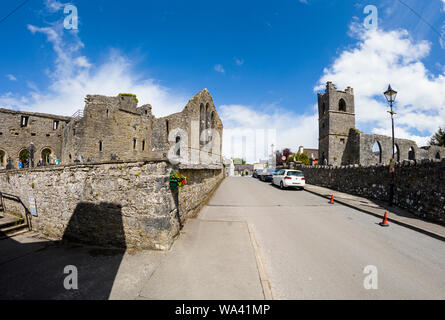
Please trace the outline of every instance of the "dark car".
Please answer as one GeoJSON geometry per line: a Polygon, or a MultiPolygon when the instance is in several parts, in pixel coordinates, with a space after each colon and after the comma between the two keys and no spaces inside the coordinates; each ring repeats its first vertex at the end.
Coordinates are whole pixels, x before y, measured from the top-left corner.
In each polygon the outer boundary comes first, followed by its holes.
{"type": "Polygon", "coordinates": [[[277,169],[270,168],[263,170],[263,171],[259,176],[260,180],[265,182],[269,182],[273,180],[273,176],[279,171],[277,169]]]}
{"type": "Polygon", "coordinates": [[[255,169],[253,172],[252,177],[257,178],[259,178],[259,176],[262,172],[264,170],[260,169],[255,169]]]}

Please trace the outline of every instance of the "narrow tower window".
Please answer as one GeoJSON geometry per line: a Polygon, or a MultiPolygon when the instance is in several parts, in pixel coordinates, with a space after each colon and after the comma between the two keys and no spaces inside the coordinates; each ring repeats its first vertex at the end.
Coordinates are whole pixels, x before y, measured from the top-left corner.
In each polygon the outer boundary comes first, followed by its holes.
{"type": "Polygon", "coordinates": [[[21,127],[26,127],[28,124],[29,117],[27,116],[21,116],[21,127]]]}
{"type": "Polygon", "coordinates": [[[340,99],[339,104],[339,111],[346,112],[346,103],[344,99],[340,99]]]}
{"type": "MultiPolygon", "coordinates": [[[[178,156],[180,156],[181,153],[180,146],[179,146],[177,151],[176,154],[178,156]]],[[[181,136],[177,136],[176,139],[176,144],[177,144],[179,143],[181,138],[179,137],[181,136]]]]}
{"type": "Polygon", "coordinates": [[[101,141],[99,141],[99,151],[102,152],[103,150],[103,142],[101,141]]]}

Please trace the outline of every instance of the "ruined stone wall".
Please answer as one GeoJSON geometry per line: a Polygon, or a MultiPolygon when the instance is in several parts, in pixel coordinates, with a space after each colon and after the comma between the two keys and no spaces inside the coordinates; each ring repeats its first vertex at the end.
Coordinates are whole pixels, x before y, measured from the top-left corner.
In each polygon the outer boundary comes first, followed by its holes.
{"type": "Polygon", "coordinates": [[[222,163],[222,140],[223,126],[215,107],[213,100],[207,89],[203,89],[188,102],[183,111],[161,118],[155,118],[153,121],[153,140],[152,157],[164,158],[169,155],[176,143],[176,137],[180,137],[179,145],[183,156],[185,148],[191,163],[222,163]],[[214,129],[219,135],[220,139],[213,139],[210,135],[205,133],[205,129],[214,129]],[[209,156],[213,153],[214,157],[213,159],[203,157],[200,151],[207,147],[209,156]]]}
{"type": "MultiPolygon", "coordinates": [[[[349,140],[350,144],[348,145],[343,159],[342,164],[360,164],[364,166],[367,166],[379,164],[389,164],[390,158],[392,158],[392,137],[382,135],[370,134],[366,134],[362,133],[357,130],[351,129],[350,131],[349,140]],[[373,147],[376,142],[379,147],[373,153],[373,147]],[[353,159],[360,159],[358,161],[353,159]]],[[[404,160],[440,159],[445,157],[445,148],[436,146],[420,148],[417,145],[415,141],[395,138],[395,161],[400,162],[404,160]]]]}
{"type": "Polygon", "coordinates": [[[57,157],[65,164],[121,160],[128,161],[155,159],[171,159],[171,153],[182,155],[181,163],[222,163],[222,122],[218,115],[212,98],[207,89],[203,89],[190,100],[181,112],[157,119],[152,114],[152,108],[149,104],[137,107],[138,100],[131,94],[121,94],[115,97],[109,97],[98,95],[87,95],[84,110],[74,117],[64,117],[53,115],[20,112],[0,108],[0,168],[5,167],[7,158],[11,155],[17,167],[19,152],[33,142],[37,148],[35,159],[36,164],[45,148],[49,148],[52,158],[57,157]],[[214,129],[219,135],[219,140],[206,133],[208,129],[214,129]],[[21,119],[23,115],[29,116],[29,123],[25,126],[21,127],[21,119]],[[179,136],[180,150],[172,151],[176,144],[179,136]],[[215,157],[206,157],[200,152],[207,149],[207,153],[215,157]],[[53,130],[54,120],[59,122],[57,129],[53,130]]]}
{"type": "Polygon", "coordinates": [[[42,156],[42,151],[46,149],[50,149],[52,158],[56,156],[60,158],[62,145],[62,133],[66,123],[70,121],[70,117],[65,117],[53,115],[28,112],[23,112],[5,109],[0,109],[0,168],[6,167],[8,157],[12,158],[14,167],[18,168],[19,155],[22,150],[28,148],[32,142],[36,148],[36,152],[34,156],[35,165],[42,156]],[[22,116],[28,117],[26,126],[22,126],[22,116]],[[58,121],[57,129],[54,129],[54,121],[58,121]]]}
{"type": "MultiPolygon", "coordinates": [[[[169,176],[173,166],[165,161],[137,162],[94,163],[37,168],[31,169],[0,171],[0,191],[15,195],[21,198],[29,209],[29,195],[36,198],[38,217],[32,217],[33,229],[50,238],[71,240],[98,245],[166,250],[171,246],[179,231],[179,224],[174,192],[169,189],[169,176]]],[[[224,177],[221,169],[191,169],[181,170],[188,178],[188,183],[182,190],[179,196],[179,216],[183,220],[191,216],[224,177]]]]}
{"type": "MultiPolygon", "coordinates": [[[[416,162],[414,161],[405,161],[401,163],[397,163],[395,167],[395,193],[394,200],[396,205],[400,207],[405,208],[419,216],[440,223],[445,224],[445,158],[441,161],[437,160],[424,160],[416,162]]],[[[330,188],[343,192],[357,195],[372,199],[387,201],[389,196],[389,186],[391,179],[388,166],[375,166],[363,167],[356,165],[336,167],[318,166],[311,167],[302,165],[301,169],[304,173],[308,184],[312,184],[330,188]]]]}
{"type": "Polygon", "coordinates": [[[62,159],[64,164],[72,163],[76,160],[80,160],[84,162],[91,161],[103,161],[118,160],[123,160],[125,161],[147,159],[150,155],[152,136],[152,128],[151,123],[152,119],[151,106],[147,105],[137,108],[137,103],[134,97],[128,96],[107,97],[98,95],[87,95],[83,117],[73,120],[65,129],[63,135],[63,155],[62,159]]]}
{"type": "Polygon", "coordinates": [[[212,193],[216,185],[224,179],[224,171],[221,167],[217,169],[207,169],[203,170],[189,169],[184,169],[179,171],[187,177],[188,181],[187,185],[182,188],[179,197],[179,211],[181,214],[181,219],[185,219],[194,216],[197,212],[197,210],[212,193]]]}

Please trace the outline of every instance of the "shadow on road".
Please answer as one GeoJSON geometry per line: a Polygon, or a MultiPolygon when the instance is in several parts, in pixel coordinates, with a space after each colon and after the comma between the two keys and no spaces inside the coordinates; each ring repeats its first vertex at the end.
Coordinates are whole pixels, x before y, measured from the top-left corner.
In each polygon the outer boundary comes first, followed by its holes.
{"type": "Polygon", "coordinates": [[[65,230],[61,241],[45,241],[38,237],[28,238],[29,243],[21,243],[11,238],[0,240],[0,299],[108,299],[126,248],[126,243],[122,220],[121,206],[113,203],[102,203],[98,204],[82,202],[77,205],[65,230]],[[78,290],[67,290],[64,286],[64,278],[73,276],[72,271],[63,272],[68,265],[76,267],[78,275],[78,290]]]}
{"type": "Polygon", "coordinates": [[[287,187],[282,189],[278,186],[272,183],[268,183],[272,186],[277,189],[279,189],[283,191],[304,191],[304,189],[302,189],[295,187],[287,187]]]}

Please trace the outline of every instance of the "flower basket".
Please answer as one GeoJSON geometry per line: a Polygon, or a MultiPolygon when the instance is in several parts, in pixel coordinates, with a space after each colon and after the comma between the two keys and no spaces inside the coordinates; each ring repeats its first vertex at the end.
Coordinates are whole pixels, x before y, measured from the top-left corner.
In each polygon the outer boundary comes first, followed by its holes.
{"type": "Polygon", "coordinates": [[[172,190],[174,190],[178,189],[178,182],[174,180],[169,179],[171,180],[169,181],[170,185],[170,189],[172,190]]]}
{"type": "Polygon", "coordinates": [[[173,169],[170,173],[169,184],[170,182],[170,189],[172,190],[176,190],[177,188],[180,192],[182,186],[183,186],[187,183],[187,179],[185,176],[178,172],[174,172],[173,169]]]}

